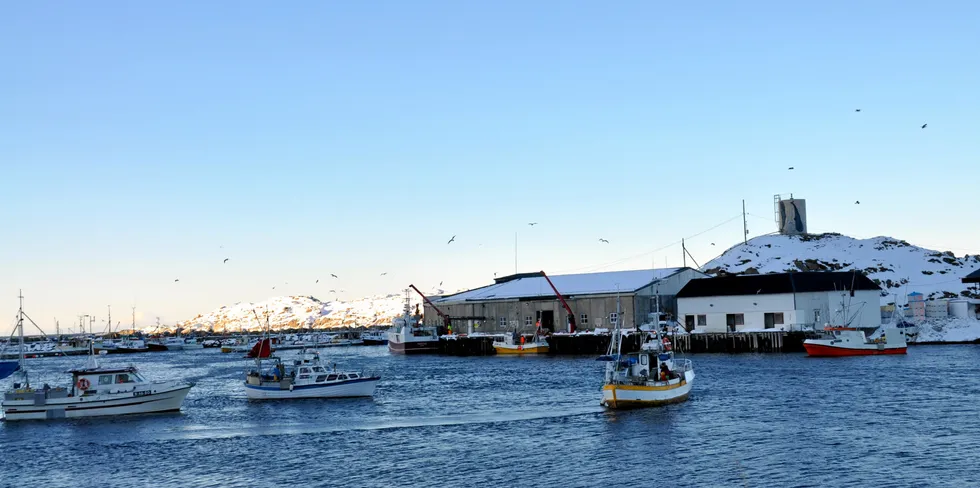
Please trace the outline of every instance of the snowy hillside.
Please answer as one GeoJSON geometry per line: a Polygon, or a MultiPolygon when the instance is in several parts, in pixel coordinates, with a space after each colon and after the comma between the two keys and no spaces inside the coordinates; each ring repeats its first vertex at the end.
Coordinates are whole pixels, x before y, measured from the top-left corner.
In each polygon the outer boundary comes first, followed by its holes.
{"type": "MultiPolygon", "coordinates": [[[[311,296],[288,296],[276,297],[260,302],[243,302],[223,307],[182,322],[178,322],[177,326],[187,330],[212,330],[216,332],[245,330],[258,330],[265,327],[265,314],[268,313],[268,320],[272,329],[313,327],[318,329],[344,327],[388,326],[393,318],[402,314],[406,297],[403,293],[399,293],[347,301],[323,301],[311,296]],[[256,318],[256,314],[262,322],[261,326],[256,318]]],[[[412,308],[421,301],[417,295],[412,297],[412,308]]],[[[159,332],[152,328],[144,331],[150,333],[159,332]]],[[[442,291],[434,290],[434,294],[442,291]]]]}
{"type": "Polygon", "coordinates": [[[860,240],[838,234],[822,234],[798,236],[772,235],[757,237],[729,249],[722,255],[706,264],[701,270],[709,274],[727,273],[744,274],[796,271],[861,270],[882,287],[881,305],[887,305],[896,302],[900,305],[905,304],[907,293],[920,292],[927,298],[979,297],[959,280],[980,267],[980,256],[955,257],[952,253],[925,249],[894,238],[882,237],[860,240]]]}

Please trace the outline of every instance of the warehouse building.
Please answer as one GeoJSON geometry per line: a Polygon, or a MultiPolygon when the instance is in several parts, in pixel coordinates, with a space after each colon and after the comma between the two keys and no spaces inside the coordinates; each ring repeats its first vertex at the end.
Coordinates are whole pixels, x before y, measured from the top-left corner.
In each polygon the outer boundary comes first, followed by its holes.
{"type": "MultiPolygon", "coordinates": [[[[676,294],[692,279],[708,276],[689,267],[548,276],[574,314],[577,331],[615,327],[618,321],[621,327],[632,328],[645,322],[649,314],[655,310],[659,301],[661,311],[674,315],[676,311],[676,294]],[[621,308],[617,313],[617,299],[621,308]]],[[[543,272],[517,274],[495,279],[493,284],[455,294],[434,299],[434,305],[451,318],[453,332],[466,333],[480,332],[491,333],[518,330],[533,330],[540,320],[541,328],[553,332],[569,331],[569,317],[543,272]]],[[[424,310],[424,320],[427,325],[442,325],[442,320],[428,303],[424,310]]]]}
{"type": "Polygon", "coordinates": [[[738,332],[747,331],[821,329],[828,323],[863,328],[878,327],[881,323],[880,300],[881,288],[861,272],[802,272],[731,276],[692,280],[676,295],[679,321],[689,330],[700,332],[738,332]]]}

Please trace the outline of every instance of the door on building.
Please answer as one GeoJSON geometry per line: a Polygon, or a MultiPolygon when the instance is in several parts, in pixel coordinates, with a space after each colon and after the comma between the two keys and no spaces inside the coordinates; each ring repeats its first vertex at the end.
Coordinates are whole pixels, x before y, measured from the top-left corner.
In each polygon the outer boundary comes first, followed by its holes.
{"type": "Polygon", "coordinates": [[[727,330],[730,332],[736,332],[736,325],[735,314],[726,314],[726,320],[727,330]]]}
{"type": "Polygon", "coordinates": [[[774,328],[775,324],[774,315],[773,313],[765,313],[764,316],[764,328],[766,329],[770,329],[774,328]]]}
{"type": "Polygon", "coordinates": [[[553,333],[555,324],[554,321],[554,311],[538,311],[537,313],[538,317],[537,318],[541,324],[542,331],[546,330],[550,333],[553,333]]]}
{"type": "Polygon", "coordinates": [[[693,331],[695,328],[695,316],[693,315],[686,315],[685,318],[685,329],[689,332],[693,331]]]}

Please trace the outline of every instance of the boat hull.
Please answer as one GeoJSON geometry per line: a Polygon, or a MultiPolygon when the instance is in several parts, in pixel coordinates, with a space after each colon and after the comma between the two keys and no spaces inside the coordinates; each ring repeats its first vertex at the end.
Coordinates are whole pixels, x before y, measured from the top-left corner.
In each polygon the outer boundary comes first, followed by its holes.
{"type": "Polygon", "coordinates": [[[245,382],[246,396],[251,400],[301,399],[308,398],[334,398],[367,397],[373,396],[377,384],[381,378],[374,377],[351,380],[323,385],[309,385],[295,386],[291,389],[281,389],[278,383],[270,382],[259,385],[252,385],[245,382]]]}
{"type": "Polygon", "coordinates": [[[179,411],[184,400],[193,385],[183,385],[154,393],[140,396],[124,395],[114,395],[90,398],[79,396],[48,400],[39,402],[32,398],[27,400],[5,400],[2,406],[6,421],[33,420],[46,420],[159,413],[179,411]]]}
{"type": "Polygon", "coordinates": [[[494,348],[497,354],[502,355],[525,355],[548,354],[549,350],[549,346],[547,344],[541,345],[526,345],[522,347],[517,346],[494,344],[494,348]]]}
{"type": "Polygon", "coordinates": [[[804,347],[808,355],[814,357],[834,357],[857,356],[886,355],[907,354],[907,346],[894,346],[890,347],[886,346],[881,349],[874,347],[854,348],[856,347],[843,347],[824,344],[805,342],[804,347]]]}
{"type": "Polygon", "coordinates": [[[604,385],[600,404],[612,409],[625,409],[654,407],[683,402],[687,400],[693,385],[693,374],[685,375],[688,378],[674,385],[658,386],[645,386],[610,384],[604,385]]]}
{"type": "Polygon", "coordinates": [[[403,342],[389,341],[388,344],[389,352],[397,354],[404,354],[408,355],[413,354],[434,354],[439,352],[439,343],[436,339],[432,341],[421,341],[403,342]]]}
{"type": "Polygon", "coordinates": [[[386,339],[362,339],[363,343],[363,345],[367,346],[370,345],[383,345],[388,344],[388,340],[386,339]]]}
{"type": "Polygon", "coordinates": [[[154,343],[147,343],[146,345],[150,352],[161,352],[166,351],[169,349],[167,347],[162,344],[154,343]]]}

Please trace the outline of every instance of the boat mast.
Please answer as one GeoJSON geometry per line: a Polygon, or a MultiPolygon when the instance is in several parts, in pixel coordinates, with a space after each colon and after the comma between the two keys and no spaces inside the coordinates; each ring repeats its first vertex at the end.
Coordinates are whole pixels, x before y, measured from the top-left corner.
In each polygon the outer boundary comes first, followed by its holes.
{"type": "Polygon", "coordinates": [[[17,327],[19,338],[19,367],[23,373],[26,386],[30,387],[26,366],[26,361],[24,345],[23,316],[24,318],[23,307],[23,299],[22,290],[19,290],[19,306],[17,327]]]}

